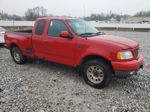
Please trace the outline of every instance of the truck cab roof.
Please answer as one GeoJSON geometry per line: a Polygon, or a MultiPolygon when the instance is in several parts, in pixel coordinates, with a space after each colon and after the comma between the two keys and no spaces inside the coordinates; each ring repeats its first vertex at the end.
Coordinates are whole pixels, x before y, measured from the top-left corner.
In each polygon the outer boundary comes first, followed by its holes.
{"type": "Polygon", "coordinates": [[[76,19],[76,18],[63,17],[44,17],[36,19],[39,20],[44,20],[42,19],[47,20],[53,20],[51,19],[63,20],[76,19]]]}

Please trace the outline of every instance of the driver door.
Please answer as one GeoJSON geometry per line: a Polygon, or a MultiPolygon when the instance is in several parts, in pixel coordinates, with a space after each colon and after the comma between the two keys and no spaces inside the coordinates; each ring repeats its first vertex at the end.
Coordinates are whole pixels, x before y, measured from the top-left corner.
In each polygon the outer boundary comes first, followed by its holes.
{"type": "MultiPolygon", "coordinates": [[[[69,30],[63,21],[59,20],[51,20],[49,24],[48,33],[46,37],[45,50],[46,48],[45,53],[47,56],[49,60],[50,60],[64,64],[73,65],[75,64],[74,59],[75,61],[74,57],[75,59],[76,42],[75,38],[70,38],[72,39],[60,37],[61,30],[62,31],[68,31],[69,33],[69,30]]],[[[71,33],[70,34],[71,36],[71,33]]]]}

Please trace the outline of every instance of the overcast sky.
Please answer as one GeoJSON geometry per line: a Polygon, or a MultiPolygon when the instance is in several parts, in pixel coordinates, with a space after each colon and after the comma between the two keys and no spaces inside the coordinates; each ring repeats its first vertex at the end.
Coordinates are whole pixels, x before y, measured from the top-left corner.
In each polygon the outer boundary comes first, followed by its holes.
{"type": "Polygon", "coordinates": [[[59,15],[68,15],[80,17],[87,16],[91,14],[92,13],[100,13],[102,12],[107,13],[111,10],[113,12],[121,14],[134,14],[138,11],[142,10],[146,10],[146,11],[150,10],[150,0],[0,0],[0,11],[6,12],[10,14],[17,14],[22,16],[28,8],[33,8],[37,6],[42,6],[47,9],[48,9],[47,12],[48,14],[59,15]],[[85,8],[85,12],[84,10],[85,8]]]}

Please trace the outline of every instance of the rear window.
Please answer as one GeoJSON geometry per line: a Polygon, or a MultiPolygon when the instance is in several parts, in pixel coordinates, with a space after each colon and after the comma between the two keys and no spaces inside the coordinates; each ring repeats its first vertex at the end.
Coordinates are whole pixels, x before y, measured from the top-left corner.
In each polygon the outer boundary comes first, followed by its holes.
{"type": "Polygon", "coordinates": [[[36,28],[35,34],[38,35],[42,35],[43,31],[44,31],[45,21],[46,20],[40,20],[38,23],[37,27],[36,28]]]}

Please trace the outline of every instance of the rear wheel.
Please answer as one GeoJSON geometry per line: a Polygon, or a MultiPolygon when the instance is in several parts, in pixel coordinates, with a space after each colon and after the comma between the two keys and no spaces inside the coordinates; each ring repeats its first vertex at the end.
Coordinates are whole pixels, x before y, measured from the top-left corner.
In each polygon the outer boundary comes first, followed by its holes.
{"type": "Polygon", "coordinates": [[[11,54],[12,57],[15,62],[15,63],[20,64],[24,64],[25,63],[27,59],[26,56],[23,55],[20,49],[16,46],[14,46],[13,48],[12,46],[11,52],[10,50],[11,54]]]}
{"type": "Polygon", "coordinates": [[[100,60],[101,59],[97,60],[90,60],[83,64],[82,70],[83,72],[83,77],[86,83],[91,86],[95,88],[103,88],[109,84],[112,78],[112,70],[110,66],[105,60],[100,60]]]}

